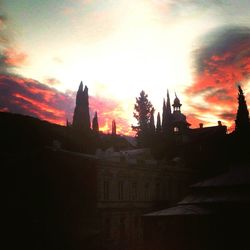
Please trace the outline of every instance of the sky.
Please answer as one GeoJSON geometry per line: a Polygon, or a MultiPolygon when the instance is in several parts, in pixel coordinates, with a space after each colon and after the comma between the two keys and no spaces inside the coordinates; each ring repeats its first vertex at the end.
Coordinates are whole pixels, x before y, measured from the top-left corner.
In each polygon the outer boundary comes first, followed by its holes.
{"type": "Polygon", "coordinates": [[[0,111],[5,111],[29,115],[60,124],[65,124],[67,118],[71,122],[74,109],[76,91],[81,81],[89,87],[90,105],[91,118],[97,110],[100,129],[110,133],[112,120],[116,120],[118,134],[131,134],[131,124],[137,124],[132,115],[136,97],[144,89],[157,112],[162,112],[162,104],[168,89],[172,103],[176,92],[182,103],[182,111],[187,117],[188,122],[192,124],[191,128],[196,128],[200,122],[206,126],[217,125],[218,119],[232,130],[237,109],[237,84],[241,84],[249,104],[250,102],[250,27],[250,0],[98,0],[0,0],[0,111]]]}

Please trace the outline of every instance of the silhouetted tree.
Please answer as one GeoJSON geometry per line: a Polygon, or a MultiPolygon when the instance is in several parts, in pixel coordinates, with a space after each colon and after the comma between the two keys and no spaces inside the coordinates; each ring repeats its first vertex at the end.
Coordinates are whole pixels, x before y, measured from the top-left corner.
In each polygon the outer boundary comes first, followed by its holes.
{"type": "Polygon", "coordinates": [[[116,123],[114,119],[112,122],[112,135],[116,135],[116,123]]]}
{"type": "Polygon", "coordinates": [[[73,128],[83,130],[89,132],[90,130],[90,123],[89,106],[88,93],[88,89],[86,85],[83,91],[83,83],[81,82],[78,89],[76,97],[76,104],[73,117],[73,128]]]}
{"type": "Polygon", "coordinates": [[[92,128],[93,132],[98,133],[99,132],[99,128],[98,119],[97,113],[96,111],[92,122],[92,128]]]}
{"type": "Polygon", "coordinates": [[[150,118],[149,129],[151,134],[154,134],[155,132],[155,128],[154,113],[155,112],[154,108],[151,109],[150,118]]]}
{"type": "Polygon", "coordinates": [[[160,114],[158,111],[157,117],[156,132],[158,134],[160,134],[162,129],[161,125],[161,121],[160,114]]]}
{"type": "Polygon", "coordinates": [[[162,129],[163,135],[169,134],[171,131],[172,118],[172,114],[170,102],[169,92],[167,89],[167,99],[166,103],[164,98],[163,105],[162,122],[162,129]]]}
{"type": "Polygon", "coordinates": [[[138,141],[138,145],[143,146],[148,146],[148,140],[150,120],[151,114],[153,109],[154,109],[152,104],[151,103],[148,99],[148,95],[142,90],[140,93],[140,97],[136,98],[136,103],[134,106],[134,112],[133,114],[137,121],[138,126],[132,126],[133,130],[137,132],[136,133],[138,141]]]}
{"type": "Polygon", "coordinates": [[[247,106],[244,94],[242,89],[240,85],[238,85],[238,91],[239,89],[238,98],[238,109],[236,117],[236,122],[235,120],[236,125],[236,129],[235,127],[236,132],[245,132],[250,130],[249,112],[247,106]]]}

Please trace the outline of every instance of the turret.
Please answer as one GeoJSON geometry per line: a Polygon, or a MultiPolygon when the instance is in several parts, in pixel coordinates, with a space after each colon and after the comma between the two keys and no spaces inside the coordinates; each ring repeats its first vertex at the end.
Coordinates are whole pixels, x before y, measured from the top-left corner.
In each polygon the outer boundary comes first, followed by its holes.
{"type": "Polygon", "coordinates": [[[172,105],[174,110],[172,111],[177,112],[181,112],[181,109],[180,109],[182,105],[180,102],[179,98],[177,96],[175,92],[175,97],[173,105],[172,105]]]}

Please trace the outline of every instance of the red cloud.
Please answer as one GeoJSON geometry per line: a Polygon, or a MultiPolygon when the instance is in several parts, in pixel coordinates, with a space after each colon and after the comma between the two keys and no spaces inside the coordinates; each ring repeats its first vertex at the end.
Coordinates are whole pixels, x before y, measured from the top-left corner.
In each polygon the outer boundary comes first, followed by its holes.
{"type": "Polygon", "coordinates": [[[114,100],[109,100],[102,98],[90,97],[90,106],[92,111],[97,111],[98,115],[99,123],[100,130],[107,132],[111,132],[112,123],[112,119],[116,121],[117,129],[117,133],[120,134],[124,134],[129,135],[133,134],[131,127],[126,119],[123,118],[124,114],[124,111],[119,102],[114,100]]]}
{"type": "Polygon", "coordinates": [[[240,83],[244,87],[246,84],[250,75],[250,32],[245,30],[244,31],[231,30],[218,37],[218,39],[213,43],[206,47],[201,49],[196,59],[197,66],[195,79],[192,85],[186,90],[186,94],[191,95],[195,100],[195,97],[203,98],[200,107],[195,107],[193,107],[193,113],[197,113],[196,118],[204,117],[209,114],[225,121],[229,127],[233,126],[238,103],[237,102],[237,90],[236,85],[240,83]],[[206,110],[200,111],[200,108],[206,107],[206,110]]]}
{"type": "MultiPolygon", "coordinates": [[[[62,93],[53,88],[34,80],[12,75],[2,75],[0,77],[0,111],[7,111],[15,113],[19,113],[36,117],[54,123],[64,125],[67,118],[71,121],[73,114],[75,103],[75,93],[70,92],[62,93]]],[[[90,113],[98,112],[99,122],[100,129],[106,132],[111,132],[111,128],[112,120],[115,119],[117,126],[117,132],[121,134],[130,134],[131,132],[130,126],[126,120],[122,118],[123,114],[123,110],[118,102],[110,100],[93,97],[90,97],[90,113]]]]}
{"type": "Polygon", "coordinates": [[[9,112],[18,113],[34,116],[47,121],[54,123],[61,124],[65,124],[66,117],[71,115],[73,107],[73,100],[71,96],[61,93],[56,90],[31,79],[28,79],[17,76],[7,75],[0,75],[0,88],[1,92],[0,101],[0,109],[8,108],[9,112]]]}

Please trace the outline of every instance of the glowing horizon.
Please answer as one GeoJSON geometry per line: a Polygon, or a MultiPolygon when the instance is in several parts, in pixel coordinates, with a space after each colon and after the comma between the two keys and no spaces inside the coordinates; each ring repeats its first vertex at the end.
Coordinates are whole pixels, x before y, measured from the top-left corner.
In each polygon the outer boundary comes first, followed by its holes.
{"type": "MultiPolygon", "coordinates": [[[[235,3],[223,0],[218,3],[212,0],[209,4],[199,0],[140,0],[136,1],[128,0],[109,1],[93,0],[64,0],[60,1],[52,0],[37,1],[25,0],[2,1],[0,5],[3,11],[0,15],[0,73],[22,79],[34,82],[33,90],[38,83],[54,89],[72,101],[81,80],[89,89],[91,114],[98,110],[100,128],[106,131],[111,130],[111,121],[117,116],[117,132],[127,134],[132,133],[129,125],[137,123],[133,117],[133,106],[142,89],[147,93],[157,112],[162,112],[162,101],[169,89],[172,102],[176,91],[182,103],[183,112],[196,127],[200,121],[206,125],[216,125],[219,119],[230,128],[234,123],[233,117],[237,107],[237,95],[236,82],[241,82],[248,101],[250,84],[248,77],[250,72],[248,51],[250,46],[249,17],[247,10],[250,5],[247,0],[240,0],[237,5],[238,11],[235,11],[235,3]],[[228,29],[229,45],[219,36],[228,29]],[[232,12],[236,18],[231,18],[232,12]],[[212,103],[217,105],[212,109],[212,103]],[[226,49],[219,49],[223,45],[226,49]]],[[[22,112],[32,109],[29,105],[39,105],[35,103],[36,96],[29,92],[33,99],[23,93],[16,93],[13,88],[11,97],[17,103],[26,102],[22,112]]],[[[6,103],[1,109],[20,110],[12,104],[6,103]]],[[[52,118],[63,120],[61,111],[66,105],[58,104],[59,117],[52,118]]],[[[45,100],[48,112],[55,104],[51,101],[45,100]]],[[[73,113],[67,109],[64,121],[73,113]]],[[[39,108],[31,114],[39,116],[39,108]]],[[[46,119],[45,113],[40,116],[46,119]]],[[[39,91],[36,95],[43,95],[39,91]]],[[[51,119],[49,114],[47,120],[51,119]]]]}

